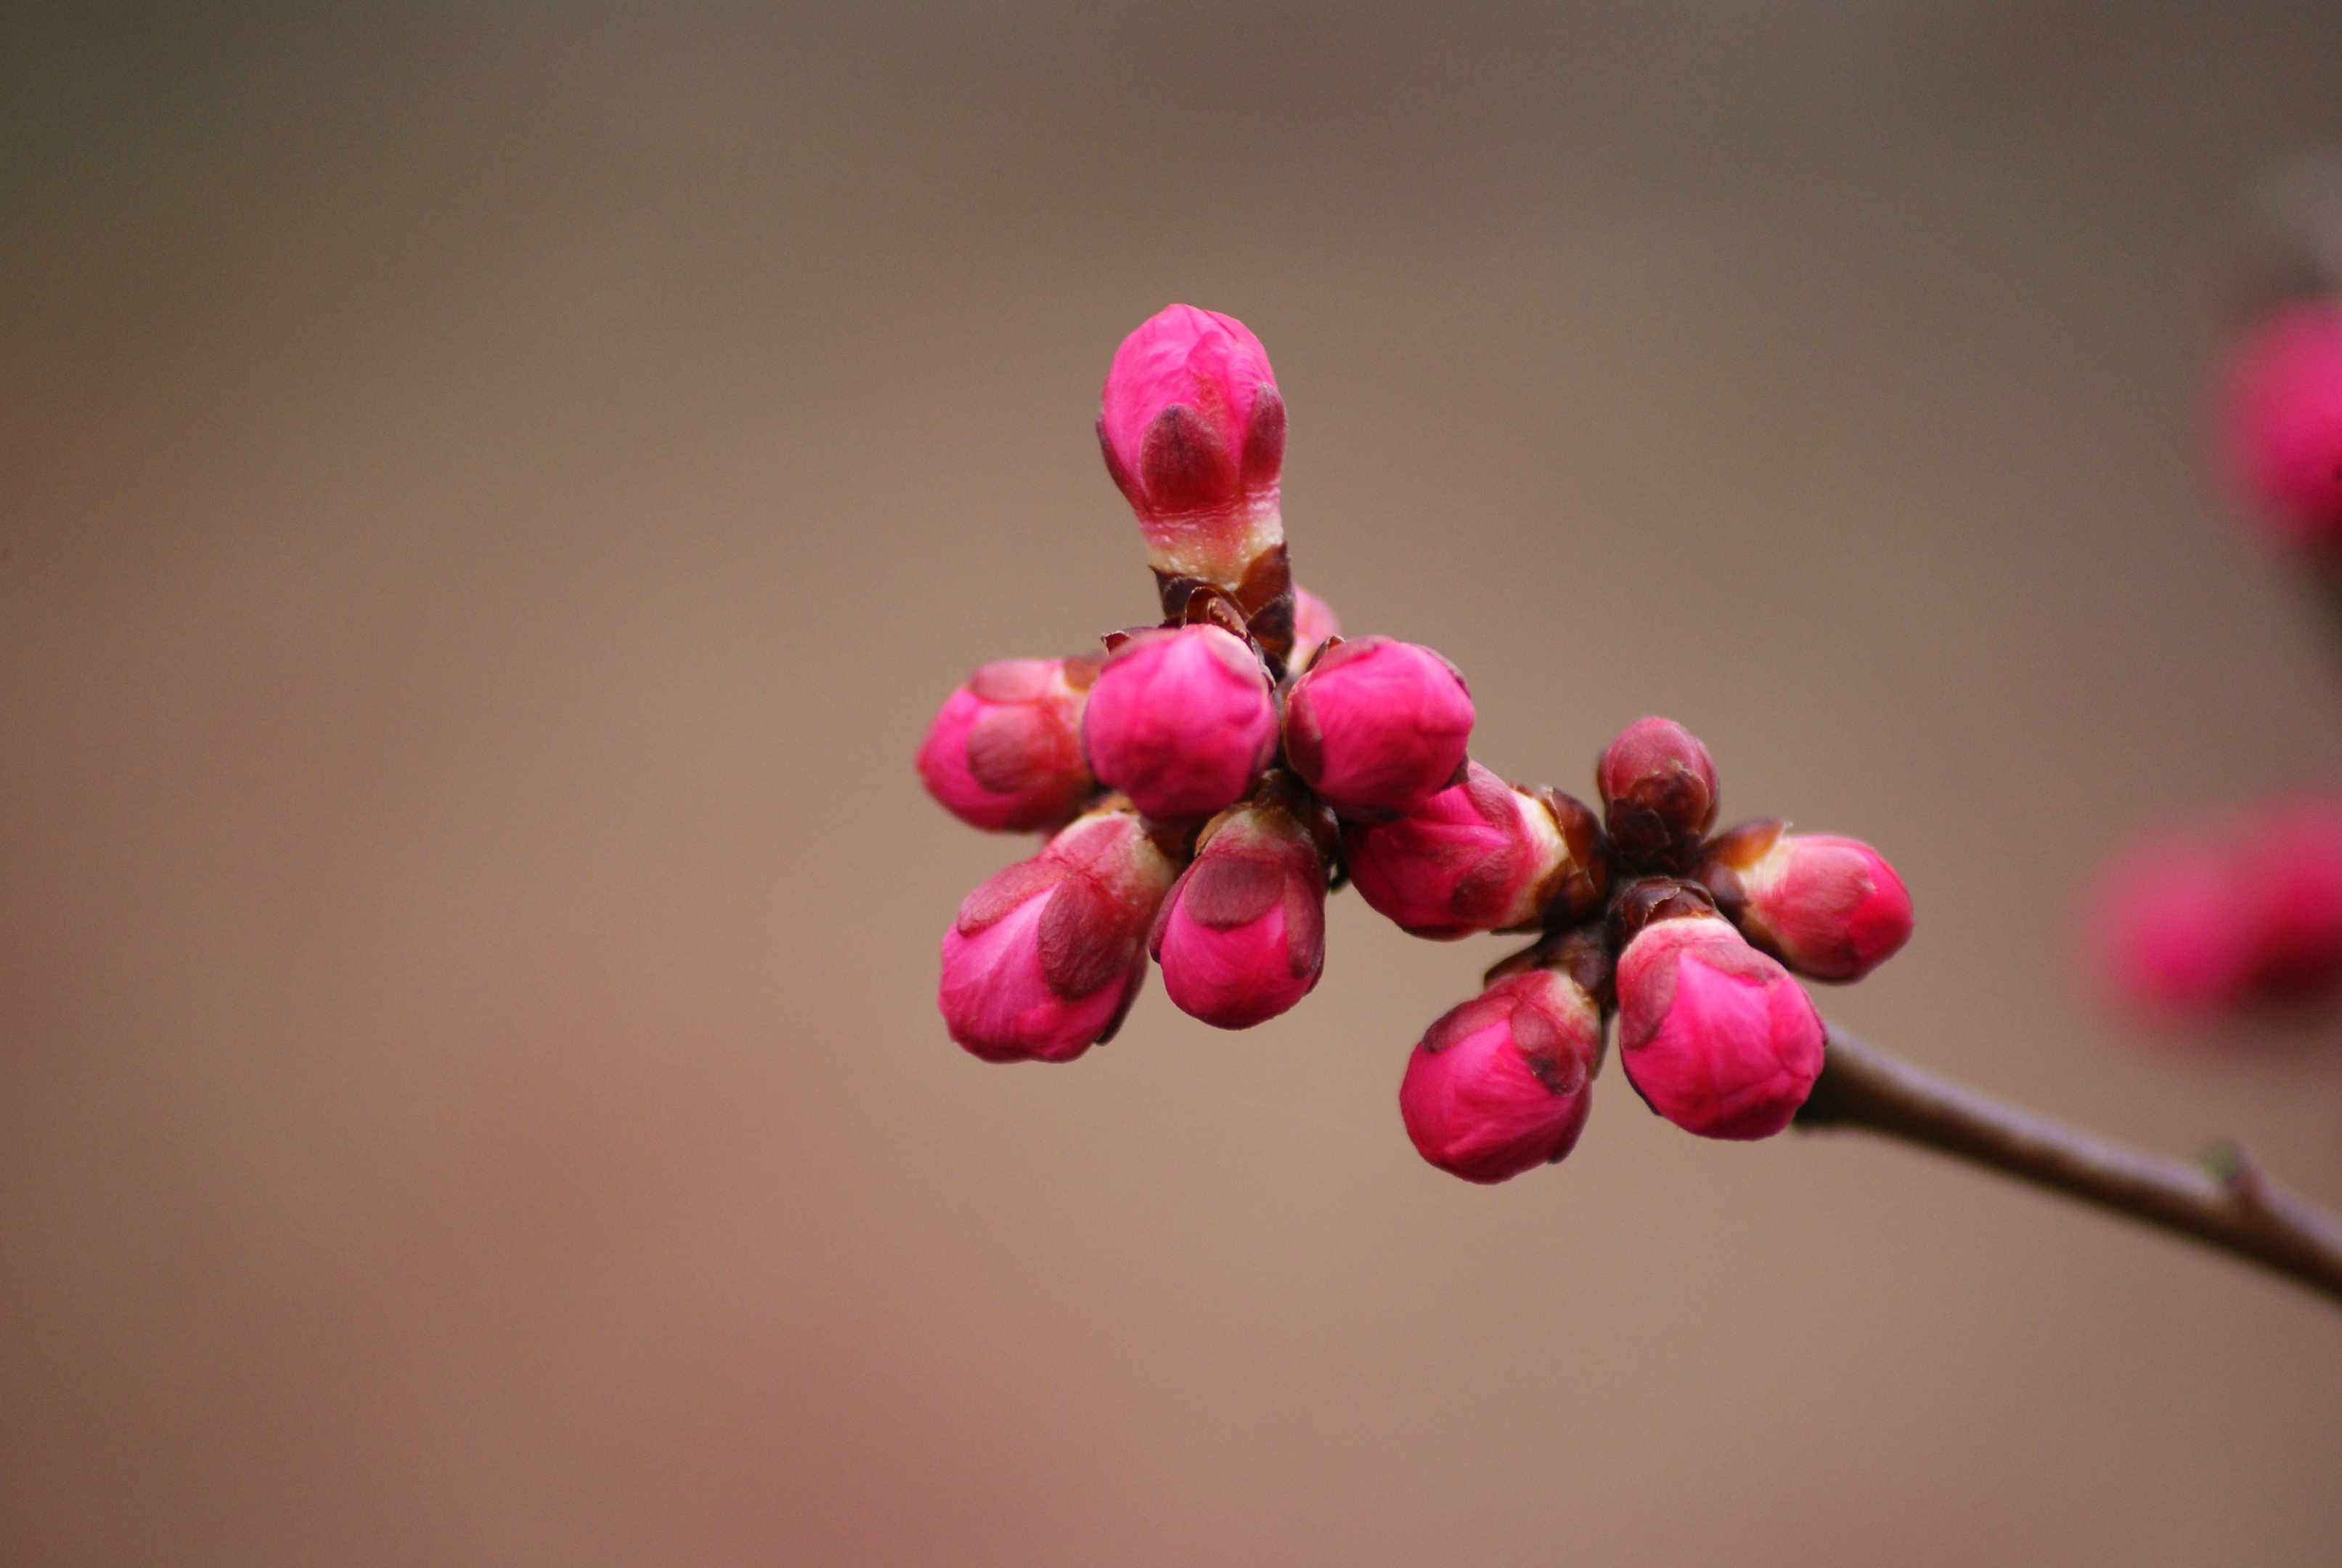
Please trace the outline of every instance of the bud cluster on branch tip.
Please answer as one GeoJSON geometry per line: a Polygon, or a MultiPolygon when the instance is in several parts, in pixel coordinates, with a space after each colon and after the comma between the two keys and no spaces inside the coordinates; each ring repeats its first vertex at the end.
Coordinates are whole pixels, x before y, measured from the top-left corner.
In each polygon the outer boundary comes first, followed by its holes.
{"type": "Polygon", "coordinates": [[[931,796],[963,821],[986,831],[1049,831],[1071,820],[1096,794],[1095,782],[1082,755],[1079,736],[1085,698],[1101,664],[1096,655],[1055,660],[1004,660],[983,665],[944,702],[917,753],[916,766],[931,796]]]}
{"type": "Polygon", "coordinates": [[[1154,959],[1175,1006],[1216,1027],[1247,1029],[1294,1009],[1323,974],[1327,893],[1354,881],[1368,905],[1413,934],[1444,941],[1505,930],[1536,936],[1486,975],[1483,991],[1427,1029],[1408,1063],[1399,1101],[1408,1135],[1427,1162],[1473,1182],[1497,1183],[1567,1154],[1579,1139],[1613,1016],[1626,1076],[1656,1113],[1714,1138],[1762,1138],[1789,1124],[1821,1071],[1826,1030],[1797,979],[1858,979],[1897,950],[1911,934],[1910,897],[1891,866],[1866,844],[1756,821],[1713,836],[1721,793],[1712,757],[1684,726],[1656,716],[1631,724],[1599,758],[1595,804],[1547,787],[1513,785],[1467,756],[1476,712],[1464,675],[1432,649],[1378,634],[1345,639],[1331,608],[1292,584],[1278,503],[1286,412],[1259,340],[1233,318],[1175,305],[1131,334],[1107,375],[1098,431],[1108,470],[1138,516],[1163,620],[1106,635],[1104,657],[986,664],[946,703],[919,753],[919,774],[938,802],[979,828],[1058,830],[1037,856],[1000,873],[970,894],[943,944],[939,1003],[953,1040],[985,1060],[1069,1061],[1117,1029],[1154,959]]]}
{"type": "Polygon", "coordinates": [[[2278,543],[2329,567],[2342,565],[2342,300],[2319,299],[2286,306],[2262,322],[2235,347],[2224,369],[2219,402],[2228,466],[2278,543]]]}
{"type": "Polygon", "coordinates": [[[2342,990],[2342,802],[2296,797],[2274,803],[2237,819],[2145,839],[2114,858],[2098,882],[2092,906],[2092,934],[2101,977],[2115,996],[2149,1012],[2179,1020],[2206,1021],[2288,1002],[2314,1000],[2342,990]]]}

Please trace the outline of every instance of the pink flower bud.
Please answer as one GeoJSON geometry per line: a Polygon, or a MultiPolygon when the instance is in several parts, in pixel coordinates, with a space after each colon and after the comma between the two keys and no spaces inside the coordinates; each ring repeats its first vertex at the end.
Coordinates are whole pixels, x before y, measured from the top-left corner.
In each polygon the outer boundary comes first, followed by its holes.
{"type": "Polygon", "coordinates": [[[2261,984],[2274,994],[2297,994],[2317,990],[2342,977],[2342,804],[2302,798],[2263,809],[2247,826],[2240,853],[2243,879],[2252,905],[2256,974],[2261,984]]]}
{"type": "Polygon", "coordinates": [[[1608,868],[1590,811],[1570,797],[1550,791],[1526,792],[1509,785],[1476,764],[1466,764],[1466,779],[1436,794],[1412,815],[1387,824],[1346,824],[1343,839],[1348,871],[1367,904],[1413,934],[1448,941],[1477,933],[1536,927],[1556,908],[1570,918],[1591,911],[1607,888],[1608,868]]]}
{"type": "Polygon", "coordinates": [[[1234,317],[1173,304],[1141,325],[1119,347],[1104,385],[1098,432],[1107,470],[1135,511],[1156,569],[1234,588],[1255,559],[1284,541],[1277,498],[1286,430],[1285,408],[1265,351],[1254,335],[1234,317]]]}
{"type": "Polygon", "coordinates": [[[1274,778],[1259,800],[1232,808],[1206,825],[1195,859],[1174,886],[1155,923],[1150,943],[1173,1003],[1192,1016],[1226,1030],[1248,1028],[1289,1010],[1316,985],[1323,968],[1326,865],[1318,840],[1289,807],[1302,804],[1294,793],[1276,790],[1274,778]]]}
{"type": "Polygon", "coordinates": [[[1378,635],[1342,642],[1323,653],[1287,695],[1284,732],[1287,758],[1294,768],[1332,807],[1347,819],[1387,819],[1407,814],[1451,783],[1466,754],[1475,711],[1464,680],[1452,664],[1429,649],[1378,635]]]}
{"type": "Polygon", "coordinates": [[[1837,982],[1858,980],[1901,948],[1912,933],[1912,902],[1900,878],[1877,851],[1857,840],[1832,835],[1789,835],[1778,821],[1743,824],[1710,844],[1702,861],[1701,879],[1752,944],[1807,977],[1837,982]]]}
{"type": "Polygon", "coordinates": [[[1305,671],[1318,650],[1328,639],[1340,634],[1340,624],[1333,610],[1322,600],[1296,584],[1293,590],[1295,596],[1294,641],[1287,661],[1288,669],[1296,672],[1305,671]]]}
{"type": "Polygon", "coordinates": [[[1597,1006],[1577,983],[1539,968],[1497,980],[1477,997],[1452,1010],[1430,1027],[1410,1058],[1400,1090],[1400,1108],[1409,1136],[1426,1162],[1467,1180],[1492,1184],[1567,1155],[1582,1132],[1590,1106],[1590,1084],[1599,1063],[1604,1025],[1597,1006]]]}
{"type": "Polygon", "coordinates": [[[2218,1012],[2245,1001],[2253,985],[2258,955],[2252,892],[2231,847],[2177,835],[2141,842],[2117,856],[2099,879],[2091,922],[2096,960],[2104,982],[2115,994],[2158,1012],[2197,1015],[2218,1012]]]}
{"type": "Polygon", "coordinates": [[[1716,819],[1719,797],[1716,771],[1706,747],[1681,724],[1655,715],[1637,720],[1620,734],[1600,759],[1596,772],[1609,836],[1624,864],[1636,870],[1687,871],[1698,841],[1716,819]]]}
{"type": "Polygon", "coordinates": [[[2237,346],[2227,366],[2220,398],[2223,428],[2230,465],[2244,489],[2262,508],[2272,531],[2284,545],[2328,553],[2342,545],[2342,304],[2320,302],[2292,305],[2264,323],[2237,346]]]}
{"type": "Polygon", "coordinates": [[[2144,839],[2117,854],[2100,877],[2091,908],[2091,944],[2101,978],[2115,995],[2164,1014],[2197,1018],[2319,991],[2342,981],[2342,804],[2297,798],[2262,808],[2247,819],[2195,834],[2167,834],[2144,839]]]}
{"type": "Polygon", "coordinates": [[[1676,1124],[1701,1136],[1756,1140],[1783,1131],[1804,1103],[1824,1063],[1825,1027],[1805,991],[1775,960],[1753,949],[1723,918],[1697,916],[1660,920],[1643,928],[1620,956],[1616,974],[1622,1066],[1651,1109],[1676,1124]]]}
{"type": "Polygon", "coordinates": [[[1140,989],[1146,968],[1144,938],[1176,870],[1123,802],[1116,801],[1078,819],[1054,838],[1041,854],[995,874],[968,896],[943,943],[938,1003],[953,1040],[986,1061],[1069,1061],[1113,1034],[1140,989]]]}
{"type": "Polygon", "coordinates": [[[1078,738],[1082,708],[1100,660],[1092,656],[1063,660],[1006,660],[983,665],[944,702],[917,753],[916,766],[930,794],[962,821],[988,831],[1048,831],[1070,820],[1096,792],[1078,738]]]}
{"type": "Polygon", "coordinates": [[[1152,628],[1134,634],[1108,657],[1094,684],[1082,722],[1082,747],[1097,779],[1127,794],[1142,813],[1164,820],[1207,815],[1248,796],[1277,748],[1277,724],[1272,690],[1259,660],[1239,638],[1214,625],[1192,624],[1176,628],[1152,628]]]}

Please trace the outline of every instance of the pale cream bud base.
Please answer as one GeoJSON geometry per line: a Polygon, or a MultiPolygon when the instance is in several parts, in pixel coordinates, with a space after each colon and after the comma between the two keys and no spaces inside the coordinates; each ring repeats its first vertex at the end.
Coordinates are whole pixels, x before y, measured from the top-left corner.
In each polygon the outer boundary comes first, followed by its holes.
{"type": "Polygon", "coordinates": [[[1235,591],[1256,558],[1284,542],[1280,508],[1275,492],[1236,503],[1236,508],[1158,516],[1140,521],[1151,566],[1166,575],[1189,577],[1235,591]]]}

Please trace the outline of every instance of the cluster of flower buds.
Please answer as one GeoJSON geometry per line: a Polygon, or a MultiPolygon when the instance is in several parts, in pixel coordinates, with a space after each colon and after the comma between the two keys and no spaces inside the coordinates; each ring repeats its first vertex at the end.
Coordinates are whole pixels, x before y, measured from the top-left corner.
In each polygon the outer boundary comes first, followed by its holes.
{"type": "MultiPolygon", "coordinates": [[[[1744,824],[1717,835],[1718,779],[1706,749],[1686,729],[1656,716],[1630,724],[1604,753],[1596,770],[1600,822],[1583,804],[1553,792],[1507,792],[1546,806],[1565,849],[1561,887],[1533,918],[1541,938],[1496,965],[1481,996],[1450,1012],[1427,1031],[1409,1064],[1400,1099],[1410,1134],[1427,1161],[1472,1181],[1500,1181],[1563,1156],[1576,1144],[1601,1054],[1605,1019],[1615,1013],[1622,1066],[1637,1093],[1655,1112],[1690,1133],[1722,1139],[1757,1139],[1783,1131],[1807,1096],[1823,1064],[1826,1029],[1797,977],[1834,982],[1858,980],[1904,944],[1913,926],[1909,894],[1889,864],[1870,846],[1845,837],[1794,835],[1776,820],[1744,824]]],[[[1430,866],[1473,853],[1450,847],[1469,834],[1428,841],[1465,814],[1451,807],[1434,818],[1445,796],[1407,822],[1434,820],[1433,830],[1414,829],[1430,846],[1410,858],[1436,882],[1430,866]]],[[[1506,788],[1477,772],[1446,795],[1479,792],[1467,811],[1483,824],[1504,814],[1506,788]]],[[[1351,865],[1374,902],[1361,856],[1397,827],[1362,833],[1351,865]]],[[[1511,887],[1518,873],[1511,868],[1484,874],[1483,882],[1511,887]]]]}
{"type": "Polygon", "coordinates": [[[1432,1024],[1410,1057],[1399,1097],[1404,1124],[1426,1160],[1469,1180],[1496,1182],[1565,1155],[1579,1137],[1614,1015],[1626,1076],[1656,1112],[1703,1136],[1757,1139],[1785,1128],[1822,1068],[1825,1027],[1795,976],[1857,980],[1901,946],[1912,928],[1909,899],[1894,871],[1867,845],[1756,822],[1714,835],[1719,786],[1706,748],[1678,724],[1650,717],[1627,727],[1600,759],[1597,810],[1557,790],[1510,784],[1468,757],[1475,707],[1461,672],[1432,650],[1377,634],[1345,639],[1330,609],[1292,584],[1279,504],[1285,409],[1260,343],[1233,318],[1174,305],[1131,334],[1108,371],[1097,428],[1107,469],[1136,513],[1156,576],[1162,622],[1106,635],[1102,657],[986,664],[943,704],[917,756],[929,793],[973,826],[1051,834],[1038,856],[1001,872],[968,897],[944,942],[939,1004],[953,1039],[985,1060],[1067,1061],[1113,1034],[1155,959],[1176,1006],[1219,1028],[1246,1029],[1288,1011],[1316,986],[1324,964],[1324,900],[1345,879],[1404,931],[1441,941],[1493,932],[1536,933],[1535,943],[1491,970],[1484,992],[1432,1024]]]}
{"type": "MultiPolygon", "coordinates": [[[[988,664],[945,702],[919,750],[916,765],[931,795],[974,827],[1051,834],[1040,855],[1002,873],[969,896],[944,945],[940,1004],[954,1039],[986,1060],[1067,1061],[1113,1034],[1140,986],[1151,954],[1176,1005],[1222,1028],[1246,1028],[1286,1011],[1314,986],[1323,967],[1324,901],[1339,859],[1339,824],[1326,803],[1284,759],[1296,667],[1342,646],[1331,610],[1291,584],[1279,506],[1286,413],[1265,350],[1240,322],[1174,305],[1124,342],[1106,378],[1097,432],[1108,471],[1136,513],[1156,576],[1162,622],[1106,635],[1100,655],[988,664]]],[[[1436,655],[1394,644],[1390,659],[1356,659],[1360,676],[1327,684],[1308,724],[1313,762],[1339,770],[1350,785],[1404,809],[1445,783],[1459,764],[1471,713],[1459,679],[1436,655]],[[1362,723],[1423,754],[1412,728],[1437,704],[1408,705],[1407,672],[1422,666],[1455,689],[1462,717],[1440,707],[1439,777],[1415,784],[1407,763],[1379,760],[1362,723]],[[1399,705],[1388,716],[1371,711],[1375,693],[1399,705]]]]}
{"type": "Polygon", "coordinates": [[[2342,802],[2299,796],[2194,831],[2168,833],[2143,839],[2115,858],[2102,874],[2093,901],[2091,928],[2100,977],[2113,995],[2152,1015],[2200,1023],[2290,1002],[2310,1001],[2342,988],[2342,802]]]}
{"type": "MultiPolygon", "coordinates": [[[[2143,836],[2115,854],[2098,874],[2086,911],[2087,954],[2101,989],[2137,1015],[2190,1025],[2226,1021],[2342,992],[2342,801],[2295,795],[2143,836]]],[[[2262,290],[2217,375],[2216,434],[2227,466],[2268,536],[2330,590],[2342,587],[2342,171],[2300,166],[2279,196],[2270,289],[2262,290]]]]}

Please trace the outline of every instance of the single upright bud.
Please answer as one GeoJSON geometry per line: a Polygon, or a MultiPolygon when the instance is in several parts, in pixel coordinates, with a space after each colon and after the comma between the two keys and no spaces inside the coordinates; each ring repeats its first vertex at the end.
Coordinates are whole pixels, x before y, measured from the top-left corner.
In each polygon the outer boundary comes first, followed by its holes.
{"type": "Polygon", "coordinates": [[[1510,786],[1477,764],[1467,763],[1465,780],[1434,794],[1416,814],[1386,824],[1346,824],[1343,839],[1348,872],[1368,904],[1413,934],[1447,941],[1486,931],[1526,929],[1577,919],[1596,907],[1608,887],[1609,865],[1592,812],[1571,797],[1547,789],[1532,793],[1510,786]]]}
{"type": "Polygon", "coordinates": [[[2114,995],[2154,1012],[2186,1016],[2215,1014],[2244,1002],[2254,985],[2259,954],[2253,891],[2231,846],[2176,835],[2145,840],[2121,852],[2098,877],[2090,919],[2091,945],[2102,982],[2114,995]]]}
{"type": "Polygon", "coordinates": [[[2239,852],[2244,880],[2252,905],[2256,943],[2255,969],[2259,983],[2271,993],[2297,994],[2324,988],[2342,977],[2342,804],[2325,800],[2295,799],[2261,809],[2247,825],[2239,852]]]}
{"type": "Polygon", "coordinates": [[[1127,794],[1141,812],[1161,821],[1206,816],[1249,795],[1276,751],[1278,727],[1272,688],[1260,661],[1242,640],[1216,625],[1192,624],[1137,631],[1116,647],[1096,676],[1081,722],[1082,747],[1098,780],[1127,794]]]}
{"type": "Polygon", "coordinates": [[[1495,1183],[1566,1156],[1578,1140],[1590,1107],[1590,1089],[1602,1050],[1603,1020],[1596,1003],[1576,981],[1549,970],[1535,969],[1497,979],[1479,996],[1448,1012],[1427,1030],[1408,1062],[1398,1096],[1403,1120],[1418,1152],[1432,1164],[1472,1182],[1495,1183]]]}
{"type": "Polygon", "coordinates": [[[2227,366],[2220,397],[2223,431],[2232,470],[2282,544],[2313,554],[2330,554],[2342,548],[2342,303],[2325,300],[2289,306],[2262,324],[2237,347],[2227,366]]]}
{"type": "Polygon", "coordinates": [[[1326,854],[1333,840],[1333,823],[1285,774],[1272,774],[1255,799],[1215,816],[1200,835],[1196,858],[1174,885],[1155,923],[1149,946],[1162,969],[1166,991],[1181,1010],[1212,1025],[1231,1030],[1249,1027],[1286,1012],[1316,986],[1323,969],[1326,854]]]}
{"type": "Polygon", "coordinates": [[[919,749],[916,765],[932,797],[965,822],[986,831],[1046,831],[1066,823],[1088,800],[1096,788],[1080,751],[1079,734],[1082,709],[1101,660],[1096,655],[1060,660],[1006,660],[985,664],[945,701],[919,749]]]}
{"type": "Polygon", "coordinates": [[[1597,766],[1597,784],[1604,801],[1608,835],[1624,865],[1636,869],[1688,873],[1699,839],[1714,824],[1720,798],[1715,767],[1705,746],[1681,724],[1654,715],[1627,725],[1605,753],[1597,766]]]}
{"type": "Polygon", "coordinates": [[[1177,870],[1124,801],[1111,800],[1060,832],[1036,857],[1004,869],[970,894],[944,939],[938,1002],[953,1040],[985,1061],[1069,1061],[1114,1034],[1144,982],[1146,934],[1177,870]]]}
{"type": "Polygon", "coordinates": [[[1876,850],[1856,839],[1830,835],[1790,835],[1781,821],[1762,821],[1741,824],[1712,843],[1702,856],[1699,878],[1751,943],[1808,978],[1837,982],[1858,980],[1902,947],[1913,930],[1912,903],[1901,879],[1876,850]]]}
{"type": "Polygon", "coordinates": [[[1387,820],[1410,814],[1451,783],[1465,759],[1475,713],[1466,685],[1456,667],[1430,649],[1376,634],[1338,643],[1324,652],[1287,694],[1284,729],[1286,755],[1295,771],[1345,819],[1387,820]]]}
{"type": "Polygon", "coordinates": [[[1106,379],[1097,429],[1107,470],[1136,514],[1154,567],[1165,575],[1190,577],[1234,590],[1256,560],[1284,543],[1278,497],[1286,416],[1266,352],[1251,332],[1233,317],[1175,303],[1144,323],[1120,345],[1106,379]]]}
{"type": "Polygon", "coordinates": [[[1296,673],[1306,671],[1314,656],[1328,639],[1340,635],[1341,629],[1338,618],[1326,602],[1296,584],[1294,588],[1295,601],[1294,643],[1287,661],[1288,669],[1296,673]]]}
{"type": "Polygon", "coordinates": [[[1620,955],[1616,974],[1622,1066],[1651,1109],[1680,1127],[1706,1137],[1756,1140],[1783,1131],[1805,1102],[1823,1064],[1826,1030],[1808,995],[1778,963],[1751,947],[1726,921],[1709,915],[1657,920],[1643,928],[1620,955]]]}

